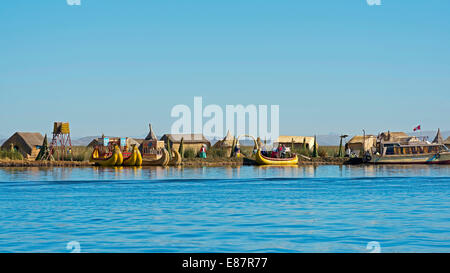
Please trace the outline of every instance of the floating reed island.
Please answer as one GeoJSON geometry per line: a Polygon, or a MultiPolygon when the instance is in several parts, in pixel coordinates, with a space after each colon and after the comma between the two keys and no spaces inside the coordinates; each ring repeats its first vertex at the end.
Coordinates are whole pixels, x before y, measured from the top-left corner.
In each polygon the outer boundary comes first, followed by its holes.
{"type": "Polygon", "coordinates": [[[155,166],[210,167],[254,165],[269,165],[282,166],[315,165],[370,164],[450,164],[450,153],[448,148],[450,144],[450,138],[444,140],[439,129],[432,142],[401,132],[384,132],[377,135],[368,135],[354,136],[343,145],[348,135],[341,135],[339,146],[319,146],[315,136],[281,136],[271,145],[267,142],[249,135],[233,136],[230,132],[222,139],[213,144],[204,136],[200,134],[164,134],[159,140],[149,124],[149,134],[143,139],[124,137],[109,137],[103,136],[93,139],[86,147],[80,146],[72,146],[70,135],[69,123],[55,122],[51,143],[48,142],[47,135],[43,136],[39,133],[17,132],[4,142],[0,151],[0,167],[75,167],[90,166],[113,167],[122,166],[126,167],[155,166]],[[251,139],[243,143],[242,138],[251,139]]]}
{"type": "Polygon", "coordinates": [[[16,160],[4,159],[0,159],[0,167],[89,167],[94,166],[94,164],[90,162],[86,161],[47,161],[23,160],[16,160]]]}

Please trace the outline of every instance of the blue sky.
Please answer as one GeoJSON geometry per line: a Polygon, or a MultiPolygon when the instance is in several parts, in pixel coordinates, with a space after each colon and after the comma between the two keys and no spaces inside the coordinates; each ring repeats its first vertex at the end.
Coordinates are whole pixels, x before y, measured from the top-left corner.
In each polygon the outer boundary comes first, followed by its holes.
{"type": "Polygon", "coordinates": [[[420,123],[424,130],[450,129],[450,1],[433,0],[413,1],[382,0],[382,6],[368,6],[365,0],[268,1],[260,0],[231,0],[225,1],[81,0],[81,6],[68,6],[65,0],[47,0],[43,1],[13,0],[0,4],[0,135],[6,136],[16,131],[51,132],[53,121],[70,121],[74,136],[105,134],[109,135],[132,136],[146,134],[148,122],[152,122],[158,134],[168,132],[175,119],[170,117],[170,111],[175,104],[193,105],[193,96],[203,96],[203,104],[253,104],[280,105],[280,134],[301,135],[336,133],[359,133],[363,127],[371,134],[384,130],[410,131],[420,123]]]}

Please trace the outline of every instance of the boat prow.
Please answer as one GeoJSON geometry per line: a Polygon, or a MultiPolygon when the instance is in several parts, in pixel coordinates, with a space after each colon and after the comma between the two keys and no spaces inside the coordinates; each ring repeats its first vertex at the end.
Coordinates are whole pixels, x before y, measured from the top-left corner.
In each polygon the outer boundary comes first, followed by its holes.
{"type": "Polygon", "coordinates": [[[170,158],[168,151],[165,149],[163,149],[162,152],[162,156],[158,159],[150,159],[143,156],[142,161],[142,166],[167,166],[169,162],[170,158]]]}
{"type": "Polygon", "coordinates": [[[141,166],[142,162],[142,157],[140,153],[140,152],[136,146],[133,146],[133,148],[132,152],[130,156],[123,159],[123,166],[141,166]]]}
{"type": "Polygon", "coordinates": [[[141,152],[140,152],[138,148],[137,152],[138,150],[136,161],[135,166],[142,166],[143,159],[142,156],[141,152]]]}
{"type": "Polygon", "coordinates": [[[181,164],[182,160],[180,153],[177,151],[175,150],[171,153],[173,153],[172,158],[169,162],[168,165],[171,166],[179,166],[181,164]]]}
{"type": "Polygon", "coordinates": [[[123,159],[123,155],[119,148],[118,149],[117,156],[117,160],[115,166],[122,166],[124,158],[123,159]]]}

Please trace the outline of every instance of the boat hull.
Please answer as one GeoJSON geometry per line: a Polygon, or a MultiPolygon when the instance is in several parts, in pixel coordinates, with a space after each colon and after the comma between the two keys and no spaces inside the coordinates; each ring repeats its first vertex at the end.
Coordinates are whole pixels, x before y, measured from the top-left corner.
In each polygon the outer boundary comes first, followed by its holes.
{"type": "Polygon", "coordinates": [[[450,164],[450,152],[447,152],[439,154],[407,155],[396,155],[379,157],[375,156],[370,162],[376,164],[450,164]]]}
{"type": "Polygon", "coordinates": [[[138,151],[137,147],[134,147],[132,152],[130,156],[126,158],[123,159],[123,166],[141,166],[142,162],[142,157],[139,150],[138,151]]]}
{"type": "Polygon", "coordinates": [[[157,159],[150,159],[145,157],[145,154],[142,158],[142,166],[167,166],[169,162],[170,158],[168,153],[167,150],[164,149],[161,158],[157,159]]]}
{"type": "Polygon", "coordinates": [[[268,165],[281,166],[298,165],[298,156],[296,155],[292,158],[269,158],[262,155],[260,149],[256,154],[256,162],[260,165],[268,165]]]}
{"type": "Polygon", "coordinates": [[[122,154],[120,150],[121,149],[115,148],[112,154],[112,155],[107,158],[99,158],[98,155],[98,151],[96,150],[95,149],[91,156],[90,161],[91,162],[95,163],[95,165],[100,166],[106,167],[117,166],[119,162],[122,164],[123,158],[122,154]]]}

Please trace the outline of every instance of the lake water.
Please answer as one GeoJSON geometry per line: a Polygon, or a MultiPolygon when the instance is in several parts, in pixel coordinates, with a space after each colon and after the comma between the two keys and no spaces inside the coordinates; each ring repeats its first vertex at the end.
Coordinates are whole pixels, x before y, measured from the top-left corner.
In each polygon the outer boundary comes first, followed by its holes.
{"type": "Polygon", "coordinates": [[[378,242],[382,252],[450,252],[450,166],[334,166],[302,167],[258,167],[247,166],[236,168],[138,168],[134,169],[120,168],[0,168],[0,252],[70,252],[65,247],[73,240],[80,244],[81,252],[370,252],[365,248],[370,241],[378,242]]]}

